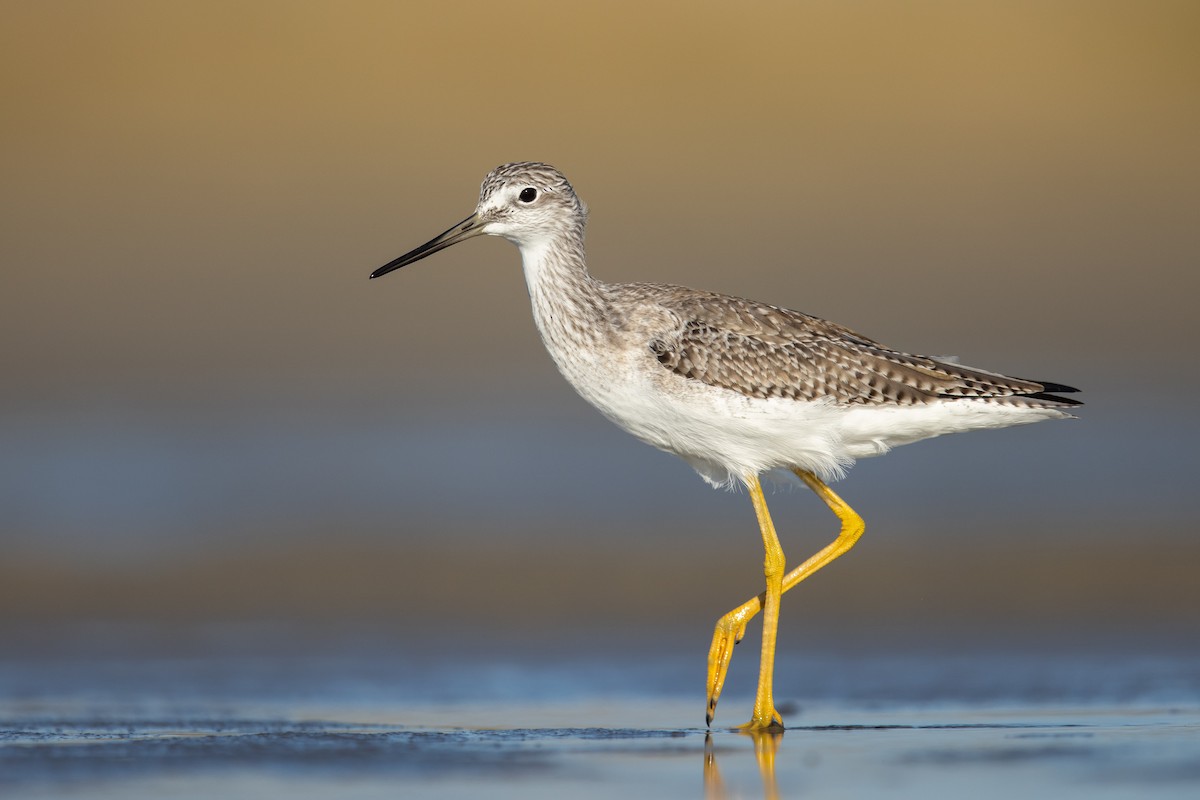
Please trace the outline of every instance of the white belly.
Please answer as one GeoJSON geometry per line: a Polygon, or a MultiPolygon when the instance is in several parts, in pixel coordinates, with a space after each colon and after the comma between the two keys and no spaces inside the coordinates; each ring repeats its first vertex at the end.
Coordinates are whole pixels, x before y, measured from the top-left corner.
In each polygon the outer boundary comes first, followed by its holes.
{"type": "Polygon", "coordinates": [[[945,400],[924,405],[902,406],[835,405],[831,402],[806,402],[780,398],[756,399],[670,373],[648,357],[632,364],[621,358],[599,361],[568,358],[558,366],[573,387],[609,419],[644,442],[685,459],[710,485],[726,486],[776,470],[805,469],[829,481],[841,477],[857,459],[884,453],[894,447],[948,433],[1003,427],[1068,416],[1060,410],[1022,407],[978,400],[945,400]]]}

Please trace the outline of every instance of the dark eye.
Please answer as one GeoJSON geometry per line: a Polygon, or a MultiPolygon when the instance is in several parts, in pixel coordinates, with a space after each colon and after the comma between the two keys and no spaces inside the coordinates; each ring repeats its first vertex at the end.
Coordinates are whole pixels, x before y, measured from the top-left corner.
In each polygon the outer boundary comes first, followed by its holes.
{"type": "Polygon", "coordinates": [[[519,195],[520,200],[525,203],[531,203],[537,198],[537,190],[531,187],[527,187],[522,190],[519,195]]]}

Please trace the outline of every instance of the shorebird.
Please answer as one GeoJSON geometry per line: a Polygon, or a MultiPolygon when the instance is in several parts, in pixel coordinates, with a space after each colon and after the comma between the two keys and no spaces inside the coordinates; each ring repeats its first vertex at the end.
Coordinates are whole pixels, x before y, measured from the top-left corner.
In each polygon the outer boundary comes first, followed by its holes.
{"type": "Polygon", "coordinates": [[[787,591],[851,549],[864,531],[864,521],[825,482],[842,477],[856,459],[883,454],[893,447],[948,433],[1003,427],[1072,416],[1066,409],[1081,403],[1058,395],[1078,390],[1062,384],[1014,378],[952,362],[894,350],[838,324],[795,311],[744,299],[677,286],[648,283],[605,283],[589,275],[583,241],[588,210],[564,175],[544,162],[502,164],[484,178],[475,212],[440,235],[372,272],[374,279],[477,235],[501,236],[519,247],[536,327],[554,363],[577,392],[609,419],[644,442],[683,458],[713,487],[746,486],[755,511],[765,551],[765,590],[721,617],[716,625],[708,659],[706,720],[710,726],[734,648],[754,615],[764,612],[761,660],[752,719],[740,728],[752,732],[783,730],[772,689],[780,598],[787,591]],[[761,477],[804,482],[840,520],[840,531],[832,542],[789,572],[763,493],[761,477]]]}

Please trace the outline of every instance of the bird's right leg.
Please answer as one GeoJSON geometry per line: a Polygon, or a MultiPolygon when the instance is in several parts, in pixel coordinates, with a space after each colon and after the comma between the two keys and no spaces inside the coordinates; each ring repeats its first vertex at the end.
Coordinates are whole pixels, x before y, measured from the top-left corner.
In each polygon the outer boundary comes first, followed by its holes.
{"type": "MultiPolygon", "coordinates": [[[[813,473],[797,469],[794,473],[821,498],[840,520],[841,529],[835,540],[784,576],[781,591],[786,592],[852,548],[865,530],[865,523],[857,513],[813,473]]],[[[743,638],[748,622],[766,606],[766,595],[765,591],[724,615],[717,621],[708,659],[708,704],[707,719],[710,724],[726,677],[734,646],[743,638]]]]}

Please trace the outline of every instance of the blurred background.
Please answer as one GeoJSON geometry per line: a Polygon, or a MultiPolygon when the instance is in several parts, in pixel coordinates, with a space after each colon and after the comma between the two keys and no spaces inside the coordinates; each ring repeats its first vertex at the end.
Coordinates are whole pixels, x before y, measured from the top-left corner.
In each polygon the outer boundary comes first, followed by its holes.
{"type": "MultiPolygon", "coordinates": [[[[203,652],[211,630],[254,631],[238,646],[346,635],[427,648],[484,637],[638,653],[631,636],[703,658],[714,618],[760,589],[761,545],[747,498],[710,490],[683,464],[620,433],[571,392],[537,341],[516,250],[502,240],[473,241],[377,282],[368,273],[471,213],[483,174],[506,160],[543,159],[563,169],[590,207],[589,259],[598,278],[671,282],[751,297],[833,319],[897,348],[1084,388],[1080,420],[924,442],[858,465],[838,489],[869,523],[860,548],[786,600],[781,643],[793,652],[914,642],[1136,642],[1148,648],[1191,642],[1200,605],[1196,409],[1200,218],[1200,7],[1191,2],[912,2],[613,3],[161,2],[3,2],[0,287],[0,624],[10,658],[60,647],[84,654],[128,647],[134,629],[163,646],[203,652]]],[[[808,492],[775,494],[771,506],[793,564],[831,539],[836,521],[808,492]]]]}

